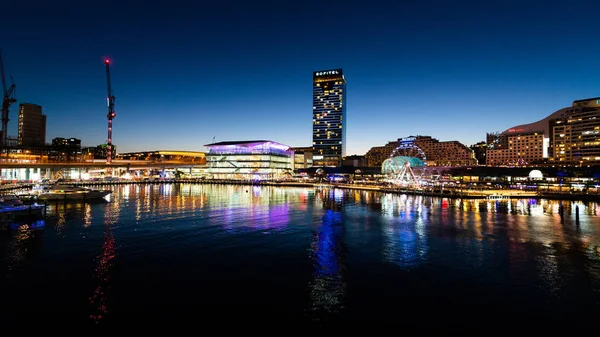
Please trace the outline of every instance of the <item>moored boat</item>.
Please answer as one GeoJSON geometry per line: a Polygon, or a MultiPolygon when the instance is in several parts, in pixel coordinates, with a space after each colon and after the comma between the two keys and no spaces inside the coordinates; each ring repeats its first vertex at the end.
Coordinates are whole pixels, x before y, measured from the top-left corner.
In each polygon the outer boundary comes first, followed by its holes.
{"type": "Polygon", "coordinates": [[[24,204],[17,195],[11,194],[6,195],[0,195],[0,214],[3,214],[0,218],[4,219],[6,217],[5,215],[13,216],[22,215],[29,215],[41,212],[45,206],[36,203],[28,204],[24,204]]]}
{"type": "Polygon", "coordinates": [[[37,200],[47,201],[56,200],[95,200],[106,199],[107,196],[113,192],[110,190],[101,190],[78,186],[71,185],[55,184],[56,185],[45,186],[37,191],[37,200]]]}

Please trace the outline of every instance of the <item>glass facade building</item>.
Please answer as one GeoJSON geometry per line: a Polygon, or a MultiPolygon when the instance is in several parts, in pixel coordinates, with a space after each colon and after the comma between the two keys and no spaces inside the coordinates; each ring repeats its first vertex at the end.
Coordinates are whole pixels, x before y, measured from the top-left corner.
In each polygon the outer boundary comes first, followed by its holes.
{"type": "Polygon", "coordinates": [[[342,165],[342,160],[345,155],[346,143],[346,80],[341,69],[336,69],[313,72],[313,166],[321,166],[338,167],[342,165]]]}
{"type": "Polygon", "coordinates": [[[292,170],[291,151],[289,146],[266,140],[257,140],[255,141],[241,141],[237,142],[231,141],[222,142],[205,145],[209,150],[206,154],[206,165],[208,174],[214,179],[270,180],[282,178],[286,175],[291,175],[292,170]]]}

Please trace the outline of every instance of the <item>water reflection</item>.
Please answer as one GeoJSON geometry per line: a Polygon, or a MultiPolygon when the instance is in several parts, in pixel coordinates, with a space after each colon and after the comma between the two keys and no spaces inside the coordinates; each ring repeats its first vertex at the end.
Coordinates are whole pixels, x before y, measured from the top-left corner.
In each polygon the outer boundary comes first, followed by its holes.
{"type": "Polygon", "coordinates": [[[42,245],[42,240],[43,230],[45,226],[45,220],[41,219],[32,219],[25,221],[12,221],[0,223],[0,228],[2,228],[2,241],[7,240],[6,245],[6,251],[4,255],[4,264],[6,268],[6,275],[9,275],[25,263],[27,259],[32,258],[38,251],[42,245]]]}
{"type": "Polygon", "coordinates": [[[332,192],[319,195],[323,203],[323,214],[321,220],[321,225],[316,228],[313,233],[313,240],[310,251],[313,264],[313,280],[309,283],[310,297],[309,317],[316,321],[322,321],[334,318],[344,307],[346,288],[345,272],[346,266],[346,248],[344,242],[344,225],[343,214],[341,210],[344,192],[338,193],[332,192]]]}
{"type": "MultiPolygon", "coordinates": [[[[149,308],[157,298],[183,304],[179,307],[163,305],[163,310],[182,311],[206,299],[201,291],[232,294],[227,298],[232,305],[255,302],[257,298],[239,290],[240,268],[248,272],[254,280],[271,280],[259,299],[267,304],[277,303],[277,312],[306,315],[318,322],[362,315],[393,301],[392,311],[418,306],[405,297],[400,301],[396,299],[408,293],[431,294],[437,290],[453,303],[461,302],[464,297],[479,297],[499,310],[509,312],[526,301],[556,303],[572,297],[592,303],[600,298],[600,222],[597,203],[563,201],[561,218],[559,201],[530,199],[492,200],[455,199],[324,188],[287,188],[216,185],[173,184],[162,188],[158,185],[126,185],[117,187],[109,204],[50,205],[50,219],[42,232],[16,224],[0,234],[1,266],[12,273],[0,280],[18,284],[19,294],[14,303],[36,302],[42,309],[57,308],[85,314],[86,320],[100,323],[132,308],[149,308]],[[33,293],[31,285],[34,279],[53,285],[33,293]],[[513,295],[511,306],[496,305],[496,298],[513,295]],[[149,297],[136,281],[143,278],[155,296],[149,297]],[[270,268],[274,260],[289,270],[270,268]],[[176,282],[177,287],[164,287],[165,279],[176,282]],[[51,288],[54,296],[38,296],[51,288]],[[65,279],[85,281],[74,286],[65,279]],[[124,268],[113,268],[118,259],[124,268]],[[253,257],[240,261],[240,256],[253,257]],[[290,291],[295,293],[281,300],[290,291]]],[[[436,307],[435,296],[431,296],[431,307],[436,307]]],[[[30,310],[22,303],[20,313],[30,310]]]]}
{"type": "Polygon", "coordinates": [[[426,226],[428,221],[428,213],[423,206],[422,196],[411,196],[403,195],[396,197],[388,195],[382,198],[381,208],[383,215],[384,222],[382,228],[385,240],[383,251],[384,259],[405,268],[415,267],[421,261],[426,260],[427,250],[426,226]]]}
{"type": "Polygon", "coordinates": [[[109,310],[109,292],[111,284],[111,272],[114,259],[116,255],[115,246],[115,242],[112,230],[112,227],[118,218],[118,214],[113,213],[113,206],[108,205],[105,209],[104,230],[104,239],[101,251],[96,260],[97,265],[95,269],[95,276],[97,284],[90,298],[91,312],[89,316],[94,323],[98,323],[104,320],[109,310]]]}

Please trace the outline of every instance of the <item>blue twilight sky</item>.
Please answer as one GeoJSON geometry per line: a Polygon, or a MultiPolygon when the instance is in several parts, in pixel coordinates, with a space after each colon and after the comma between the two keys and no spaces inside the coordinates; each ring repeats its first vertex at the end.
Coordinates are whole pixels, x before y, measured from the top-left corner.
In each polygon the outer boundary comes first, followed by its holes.
{"type": "Polygon", "coordinates": [[[214,141],[267,139],[293,146],[310,146],[312,142],[312,71],[342,68],[347,79],[347,154],[365,154],[372,146],[380,146],[398,138],[413,135],[429,135],[442,141],[459,140],[468,146],[485,139],[486,132],[502,131],[512,126],[537,121],[578,99],[600,96],[600,1],[564,1],[497,0],[317,1],[177,1],[41,1],[19,0],[4,3],[0,43],[7,73],[14,77],[18,102],[10,108],[9,135],[17,135],[18,103],[28,102],[42,105],[47,118],[47,142],[56,137],[76,137],[89,146],[104,143],[107,139],[105,57],[112,60],[111,73],[117,115],[113,124],[113,142],[120,152],[168,149],[206,151],[205,145],[214,141]]]}

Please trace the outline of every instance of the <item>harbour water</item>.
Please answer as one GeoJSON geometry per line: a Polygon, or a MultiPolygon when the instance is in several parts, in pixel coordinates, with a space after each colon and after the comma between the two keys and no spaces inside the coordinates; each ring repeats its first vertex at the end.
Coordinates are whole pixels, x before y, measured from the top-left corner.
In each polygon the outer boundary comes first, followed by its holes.
{"type": "Polygon", "coordinates": [[[465,200],[325,188],[178,184],[143,185],[114,185],[109,201],[96,203],[50,203],[45,219],[28,219],[3,223],[0,232],[1,321],[14,322],[48,322],[89,327],[198,325],[265,326],[292,320],[304,326],[371,326],[375,321],[405,330],[471,331],[485,335],[530,332],[554,332],[564,328],[570,331],[592,329],[600,313],[600,203],[526,199],[496,200],[465,200]]]}

